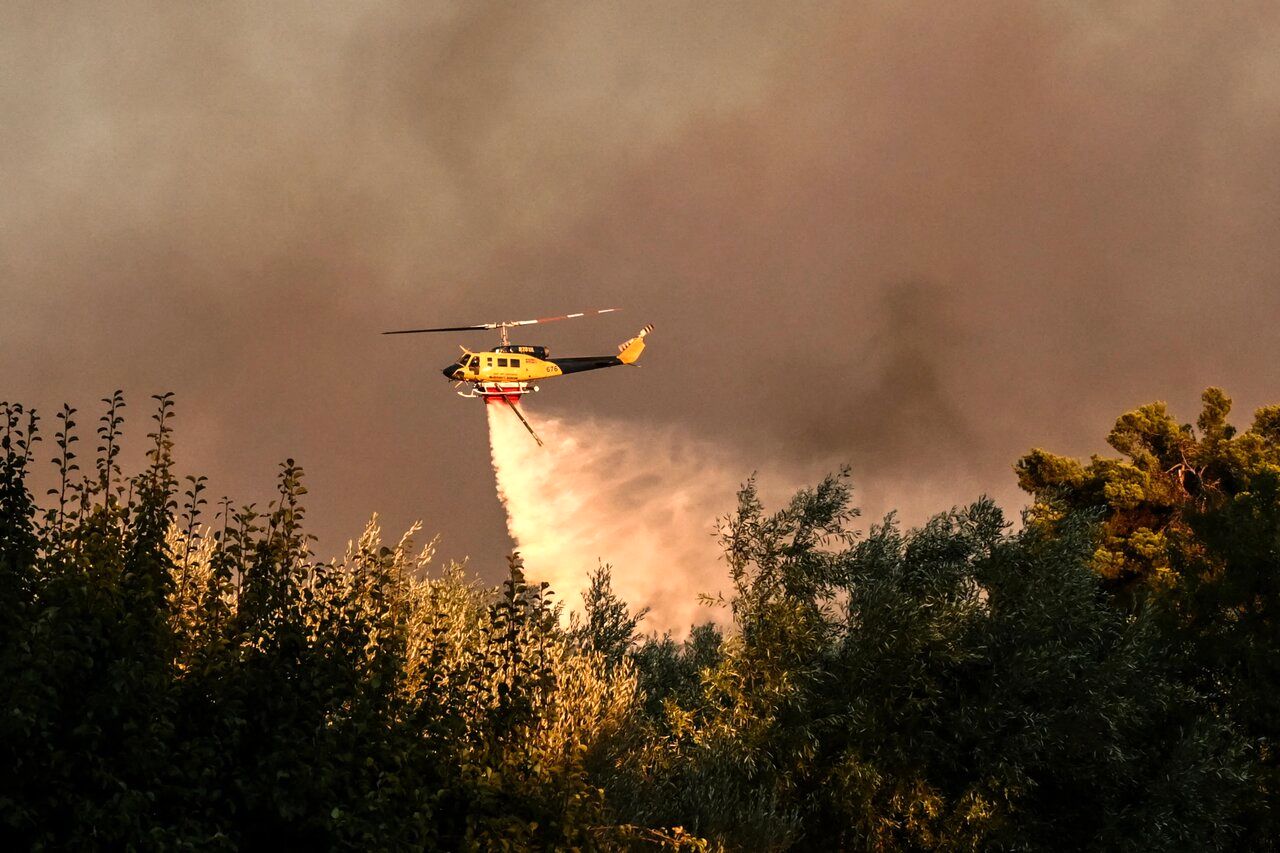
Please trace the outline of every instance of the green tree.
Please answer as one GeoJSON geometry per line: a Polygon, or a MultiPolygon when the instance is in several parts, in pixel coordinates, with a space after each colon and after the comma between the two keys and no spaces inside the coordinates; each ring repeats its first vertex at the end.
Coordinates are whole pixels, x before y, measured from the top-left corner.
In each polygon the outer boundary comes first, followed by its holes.
{"type": "Polygon", "coordinates": [[[1202,395],[1203,408],[1195,427],[1177,422],[1160,401],[1121,415],[1106,440],[1123,458],[1093,456],[1088,464],[1037,448],[1019,460],[1015,466],[1020,486],[1034,497],[1027,523],[1051,526],[1070,512],[1095,512],[1101,517],[1101,535],[1090,561],[1109,590],[1132,602],[1151,590],[1167,589],[1179,581],[1175,565],[1190,566],[1202,545],[1191,524],[1192,517],[1213,510],[1250,491],[1257,476],[1280,472],[1280,405],[1258,409],[1251,428],[1240,433],[1227,422],[1232,402],[1219,388],[1208,388],[1202,395]]]}
{"type": "Polygon", "coordinates": [[[55,433],[57,482],[42,510],[26,488],[37,419],[18,406],[5,406],[0,465],[0,751],[8,771],[0,781],[0,831],[15,845],[39,849],[162,848],[240,849],[284,841],[327,849],[459,849],[586,848],[642,841],[678,847],[698,842],[681,833],[618,824],[589,770],[624,760],[629,743],[621,734],[637,708],[633,665],[583,645],[560,627],[547,585],[527,582],[515,561],[501,590],[478,587],[455,566],[439,577],[426,577],[432,546],[414,554],[411,530],[395,548],[384,547],[374,522],[340,560],[315,561],[305,531],[303,469],[290,459],[281,466],[277,497],[262,515],[224,499],[211,525],[203,524],[205,480],[191,475],[182,494],[173,468],[172,399],[160,396],[145,472],[125,481],[117,463],[124,398],[108,398],[94,468],[83,474],[76,459],[76,412],[64,407],[55,433]]]}
{"type": "Polygon", "coordinates": [[[670,716],[666,711],[668,703],[672,703],[674,709],[692,710],[701,702],[703,675],[719,664],[724,637],[714,622],[691,626],[689,638],[677,643],[669,634],[649,638],[637,647],[632,657],[637,669],[645,717],[661,728],[670,716]]]}
{"type": "Polygon", "coordinates": [[[638,638],[637,628],[648,611],[647,607],[635,612],[612,591],[611,566],[602,563],[591,573],[589,588],[582,593],[583,607],[581,618],[574,612],[571,633],[584,647],[600,653],[612,664],[618,664],[635,645],[638,638]]]}
{"type": "Polygon", "coordinates": [[[1280,473],[1256,473],[1247,489],[1210,511],[1193,515],[1191,525],[1203,548],[1177,564],[1184,583],[1165,608],[1172,637],[1179,641],[1189,680],[1209,697],[1215,709],[1239,727],[1249,740],[1257,793],[1249,817],[1249,847],[1275,850],[1280,844],[1280,509],[1280,473]]]}
{"type": "Polygon", "coordinates": [[[680,824],[736,849],[1220,849],[1232,845],[1244,778],[1239,742],[1169,667],[1154,618],[1109,607],[1088,564],[1094,531],[1080,519],[1065,519],[1049,534],[1035,527],[1010,537],[1000,511],[986,500],[903,534],[891,519],[855,542],[847,483],[839,476],[801,493],[779,513],[765,514],[750,487],[725,532],[735,591],[730,603],[738,631],[725,641],[723,659],[704,680],[702,701],[694,712],[668,707],[670,731],[640,759],[649,799],[636,798],[637,818],[663,824],[680,824]]]}
{"type": "Polygon", "coordinates": [[[34,421],[21,438],[11,430],[2,479],[6,487],[4,588],[26,588],[7,620],[13,633],[3,650],[6,773],[0,783],[0,811],[12,840],[34,847],[114,846],[131,840],[160,844],[177,837],[178,829],[155,819],[171,783],[173,706],[169,692],[174,643],[165,608],[172,566],[162,545],[170,517],[172,488],[169,397],[160,397],[147,470],[130,482],[127,502],[116,501],[109,464],[105,479],[77,480],[75,410],[64,406],[55,436],[58,485],[50,492],[57,502],[32,523],[32,502],[25,484],[34,421]]]}
{"type": "Polygon", "coordinates": [[[1232,402],[1221,390],[1212,387],[1202,394],[1203,408],[1195,427],[1177,424],[1160,402],[1121,415],[1107,440],[1125,459],[1093,458],[1088,464],[1035,449],[1017,463],[1020,484],[1036,498],[1027,521],[1049,534],[1068,512],[1094,513],[1101,521],[1090,562],[1116,600],[1130,609],[1150,600],[1161,618],[1166,645],[1179,656],[1183,679],[1208,698],[1214,711],[1238,727],[1248,740],[1256,789],[1248,820],[1250,846],[1274,850],[1280,833],[1280,671],[1275,650],[1280,649],[1280,448],[1280,405],[1259,408],[1249,429],[1239,433],[1228,422],[1232,402]]]}
{"type": "Polygon", "coordinates": [[[1272,464],[1277,418],[1264,409],[1248,435],[1230,433],[1225,397],[1208,395],[1198,435],[1149,413],[1123,421],[1113,439],[1151,484],[1131,506],[1123,487],[1140,476],[1040,455],[1036,471],[1063,470],[1017,534],[988,500],[938,516],[919,529],[902,531],[891,517],[859,537],[846,472],[829,478],[768,513],[749,482],[721,532],[731,583],[728,631],[701,625],[681,644],[667,636],[635,641],[640,617],[613,593],[606,566],[594,574],[582,617],[562,628],[553,593],[512,555],[501,587],[482,587],[455,564],[433,570],[433,545],[416,549],[413,528],[393,547],[384,545],[375,519],[341,557],[321,563],[310,553],[301,465],[282,463],[276,497],[263,512],[223,499],[208,518],[205,478],[174,473],[171,396],[159,395],[144,472],[126,479],[117,464],[124,403],[119,392],[105,400],[95,465],[80,467],[75,409],[62,408],[52,436],[55,485],[41,505],[27,490],[37,419],[19,406],[6,406],[0,445],[0,697],[0,831],[26,848],[257,847],[282,840],[330,849],[1203,849],[1274,846],[1277,558],[1280,554],[1280,479],[1272,464]],[[1124,588],[1098,569],[1098,550],[1117,538],[1136,567],[1124,588]],[[1142,526],[1166,536],[1159,559],[1140,570],[1134,537],[1142,526]]]}

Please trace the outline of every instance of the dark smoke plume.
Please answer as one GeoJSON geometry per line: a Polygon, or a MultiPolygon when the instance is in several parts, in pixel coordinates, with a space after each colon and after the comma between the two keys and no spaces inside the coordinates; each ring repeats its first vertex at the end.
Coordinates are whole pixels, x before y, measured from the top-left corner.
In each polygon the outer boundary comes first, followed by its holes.
{"type": "Polygon", "coordinates": [[[1009,463],[1031,444],[1089,453],[1118,410],[1158,397],[1187,412],[1204,385],[1227,386],[1243,409],[1280,397],[1280,244],[1272,234],[1280,215],[1280,9],[1244,2],[1202,10],[1175,3],[1008,3],[536,3],[8,4],[0,13],[0,270],[2,394],[51,409],[65,398],[83,408],[118,386],[130,392],[136,434],[146,394],[176,390],[181,458],[240,500],[263,498],[274,463],[290,454],[306,464],[321,545],[334,550],[376,508],[392,528],[418,517],[445,534],[443,550],[496,568],[506,545],[481,408],[453,398],[437,371],[457,352],[451,339],[379,339],[382,327],[479,322],[621,304],[626,321],[566,324],[529,339],[565,354],[607,352],[639,322],[658,326],[643,370],[585,375],[543,388],[558,410],[651,429],[668,426],[725,449],[730,477],[775,465],[799,472],[850,461],[870,513],[905,503],[915,516],[988,491],[1017,506],[1009,463]]]}

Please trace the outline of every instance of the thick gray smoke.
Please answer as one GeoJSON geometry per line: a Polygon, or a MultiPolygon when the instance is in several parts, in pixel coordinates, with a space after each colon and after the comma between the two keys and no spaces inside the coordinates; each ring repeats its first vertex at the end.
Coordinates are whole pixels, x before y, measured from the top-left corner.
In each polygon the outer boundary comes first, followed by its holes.
{"type": "Polygon", "coordinates": [[[1197,8],[1175,1],[974,3],[252,3],[204,5],[7,3],[0,12],[0,395],[51,408],[65,398],[83,407],[119,386],[130,392],[135,435],[146,394],[177,391],[180,459],[242,501],[266,496],[274,462],[291,454],[309,469],[312,523],[332,550],[378,508],[391,528],[419,517],[444,535],[442,551],[497,570],[509,545],[489,474],[487,429],[478,407],[453,398],[438,371],[457,352],[450,337],[382,339],[375,332],[402,325],[453,325],[619,304],[626,318],[549,327],[526,339],[566,355],[608,352],[639,322],[659,327],[642,371],[604,371],[546,385],[566,423],[596,418],[663,435],[668,427],[786,480],[848,460],[871,514],[907,502],[914,517],[988,491],[1017,506],[1009,463],[1034,443],[1087,454],[1121,409],[1165,397],[1189,419],[1198,390],[1213,382],[1234,392],[1242,410],[1280,398],[1280,244],[1272,235],[1280,214],[1280,8],[1264,2],[1197,8]]]}

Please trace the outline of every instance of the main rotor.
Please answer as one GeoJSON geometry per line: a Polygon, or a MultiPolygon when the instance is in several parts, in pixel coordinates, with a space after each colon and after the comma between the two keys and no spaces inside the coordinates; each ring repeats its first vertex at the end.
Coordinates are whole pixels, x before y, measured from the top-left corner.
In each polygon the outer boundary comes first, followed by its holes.
{"type": "Polygon", "coordinates": [[[589,311],[528,320],[504,321],[464,326],[399,330],[382,332],[386,335],[483,330],[499,330],[501,345],[506,346],[510,344],[508,330],[515,327],[539,324],[556,321],[579,318],[614,312],[620,309],[614,308],[608,308],[589,311]]]}

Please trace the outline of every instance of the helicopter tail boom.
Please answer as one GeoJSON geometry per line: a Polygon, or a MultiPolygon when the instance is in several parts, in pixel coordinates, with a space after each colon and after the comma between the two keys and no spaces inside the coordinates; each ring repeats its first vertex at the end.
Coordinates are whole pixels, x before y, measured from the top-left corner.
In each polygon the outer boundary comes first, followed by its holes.
{"type": "Polygon", "coordinates": [[[547,360],[559,367],[564,375],[622,365],[630,365],[636,362],[645,348],[644,339],[652,329],[652,325],[646,325],[639,334],[620,345],[618,355],[557,358],[547,360]]]}

